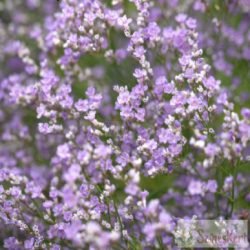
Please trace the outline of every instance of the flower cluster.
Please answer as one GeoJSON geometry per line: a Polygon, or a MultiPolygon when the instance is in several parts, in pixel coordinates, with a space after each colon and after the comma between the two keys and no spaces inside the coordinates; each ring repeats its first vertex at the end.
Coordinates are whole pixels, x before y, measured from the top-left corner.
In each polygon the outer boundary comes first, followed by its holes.
{"type": "Polygon", "coordinates": [[[30,249],[176,249],[173,232],[178,218],[247,218],[250,199],[249,187],[250,137],[249,73],[250,57],[250,2],[246,0],[218,1],[193,0],[189,1],[167,0],[63,0],[59,1],[43,0],[9,0],[0,4],[0,165],[0,248],[13,250],[30,249]]]}

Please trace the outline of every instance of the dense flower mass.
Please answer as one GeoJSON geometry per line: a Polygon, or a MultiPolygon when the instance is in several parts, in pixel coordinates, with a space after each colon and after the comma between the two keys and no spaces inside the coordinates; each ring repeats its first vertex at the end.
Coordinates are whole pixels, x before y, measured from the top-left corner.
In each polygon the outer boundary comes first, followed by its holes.
{"type": "Polygon", "coordinates": [[[173,232],[178,218],[216,219],[247,218],[250,207],[249,173],[250,161],[250,101],[249,96],[250,70],[250,0],[219,1],[215,0],[60,0],[5,0],[0,2],[0,231],[0,248],[13,250],[34,249],[66,250],[71,249],[176,249],[173,232]]]}

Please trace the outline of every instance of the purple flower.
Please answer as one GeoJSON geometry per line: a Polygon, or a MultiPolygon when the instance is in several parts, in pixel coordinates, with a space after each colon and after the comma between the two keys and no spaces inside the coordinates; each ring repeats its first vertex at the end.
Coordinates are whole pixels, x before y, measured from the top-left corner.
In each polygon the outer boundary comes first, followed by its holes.
{"type": "Polygon", "coordinates": [[[196,29],[197,25],[197,24],[196,20],[192,18],[188,18],[186,21],[186,24],[188,28],[192,29],[196,29]]]}
{"type": "Polygon", "coordinates": [[[69,146],[68,144],[65,144],[58,146],[57,151],[58,158],[59,157],[62,159],[66,159],[70,158],[71,155],[69,146]]]}
{"type": "Polygon", "coordinates": [[[87,112],[89,108],[88,103],[88,101],[86,100],[80,100],[76,102],[75,105],[76,110],[80,112],[87,112]]]}
{"type": "Polygon", "coordinates": [[[209,78],[205,78],[203,82],[205,87],[209,89],[210,90],[217,90],[219,88],[220,82],[220,81],[214,79],[214,77],[210,76],[209,78]]]}
{"type": "Polygon", "coordinates": [[[206,187],[207,191],[214,193],[217,191],[218,186],[216,181],[214,180],[210,180],[206,183],[206,187]]]}
{"type": "Polygon", "coordinates": [[[176,17],[176,21],[182,23],[187,19],[187,15],[182,13],[180,15],[179,13],[176,17]]]}
{"type": "Polygon", "coordinates": [[[214,157],[219,153],[220,149],[216,144],[209,143],[205,148],[205,153],[210,157],[214,157]]]}
{"type": "Polygon", "coordinates": [[[197,180],[196,182],[196,180],[192,180],[189,184],[188,186],[188,190],[191,195],[202,195],[204,191],[204,185],[201,181],[197,180]]]}
{"type": "Polygon", "coordinates": [[[171,130],[169,129],[161,128],[159,131],[158,135],[159,139],[159,142],[163,143],[176,144],[178,140],[171,130]]]}
{"type": "Polygon", "coordinates": [[[33,238],[29,238],[31,239],[25,240],[24,245],[25,249],[33,249],[35,241],[35,239],[33,238]]]}
{"type": "Polygon", "coordinates": [[[10,238],[6,238],[4,241],[4,247],[10,250],[16,250],[20,249],[20,246],[18,240],[14,237],[8,237],[10,238]]]}

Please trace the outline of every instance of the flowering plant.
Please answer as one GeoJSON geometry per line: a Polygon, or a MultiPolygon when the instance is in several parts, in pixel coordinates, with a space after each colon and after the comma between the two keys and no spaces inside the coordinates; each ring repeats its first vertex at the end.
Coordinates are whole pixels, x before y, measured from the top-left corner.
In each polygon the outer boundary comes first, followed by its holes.
{"type": "Polygon", "coordinates": [[[0,139],[0,244],[5,249],[176,249],[172,233],[178,218],[190,218],[194,216],[205,219],[222,218],[247,218],[250,198],[249,188],[250,132],[249,73],[250,51],[250,2],[246,0],[218,1],[214,0],[192,0],[188,1],[168,0],[63,0],[59,1],[43,0],[5,0],[0,3],[0,139]]]}

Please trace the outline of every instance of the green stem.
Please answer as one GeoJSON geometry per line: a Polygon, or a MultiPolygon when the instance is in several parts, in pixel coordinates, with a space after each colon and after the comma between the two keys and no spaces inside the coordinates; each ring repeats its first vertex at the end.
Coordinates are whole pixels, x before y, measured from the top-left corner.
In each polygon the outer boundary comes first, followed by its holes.
{"type": "MultiPolygon", "coordinates": [[[[219,196],[216,192],[215,196],[215,200],[216,208],[217,217],[221,216],[220,215],[219,202],[219,196]]],[[[218,186],[219,184],[219,174],[218,167],[216,167],[216,177],[217,181],[216,179],[218,186]]]]}
{"type": "Polygon", "coordinates": [[[230,208],[229,212],[228,213],[227,218],[232,218],[233,212],[234,212],[235,202],[236,201],[235,196],[235,190],[237,177],[236,164],[233,164],[233,181],[232,185],[231,198],[229,201],[231,205],[230,208]]]}

